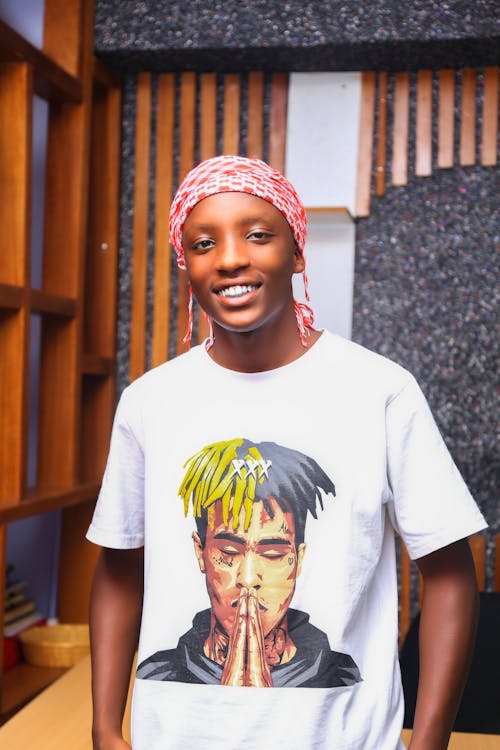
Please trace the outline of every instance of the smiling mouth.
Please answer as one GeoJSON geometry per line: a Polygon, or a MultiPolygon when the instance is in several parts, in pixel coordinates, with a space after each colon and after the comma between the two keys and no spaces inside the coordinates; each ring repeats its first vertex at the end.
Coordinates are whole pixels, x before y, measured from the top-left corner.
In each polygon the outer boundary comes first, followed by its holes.
{"type": "Polygon", "coordinates": [[[222,297],[229,298],[236,298],[244,296],[244,295],[257,290],[260,285],[254,284],[249,285],[237,285],[226,287],[215,292],[217,295],[222,297]]]}

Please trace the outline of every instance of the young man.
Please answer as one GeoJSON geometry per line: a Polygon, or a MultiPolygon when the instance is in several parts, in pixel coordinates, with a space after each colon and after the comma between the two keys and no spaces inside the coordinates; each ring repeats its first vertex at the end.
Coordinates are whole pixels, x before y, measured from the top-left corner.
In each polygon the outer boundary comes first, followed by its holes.
{"type": "Polygon", "coordinates": [[[441,750],[446,747],[469,663],[478,612],[475,576],[466,537],[484,527],[484,521],[452,462],[415,380],[398,365],[329,333],[314,330],[311,308],[292,299],[291,275],[304,272],[305,212],[291,183],[261,161],[221,156],[199,165],[187,176],[172,203],[170,229],[180,268],[186,268],[193,293],[212,323],[212,333],[206,344],[150,372],[125,389],[117,411],[107,469],[88,538],[104,547],[96,573],[91,605],[95,749],[125,749],[121,725],[132,660],[140,632],[138,667],[133,706],[133,750],[179,749],[228,750],[308,749],[393,750],[401,748],[402,698],[397,656],[397,590],[394,535],[400,533],[425,580],[421,628],[421,675],[411,750],[441,750]],[[193,555],[187,532],[191,527],[190,508],[197,524],[193,555]],[[318,520],[305,524],[307,513],[315,518],[318,503],[324,507],[318,520]],[[208,597],[200,585],[199,571],[205,574],[208,597]]]}

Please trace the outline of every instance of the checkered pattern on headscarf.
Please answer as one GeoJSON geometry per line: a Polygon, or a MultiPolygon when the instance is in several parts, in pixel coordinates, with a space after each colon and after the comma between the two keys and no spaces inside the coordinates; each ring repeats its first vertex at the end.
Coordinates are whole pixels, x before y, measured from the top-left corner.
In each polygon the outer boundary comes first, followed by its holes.
{"type": "MultiPolygon", "coordinates": [[[[306,211],[294,187],[282,174],[261,160],[228,155],[211,158],[201,163],[189,172],[182,182],[173,200],[170,211],[170,238],[175,251],[179,268],[186,269],[182,241],[182,235],[184,224],[191,210],[202,200],[212,195],[224,192],[244,192],[266,200],[276,207],[283,214],[291,229],[299,252],[303,257],[307,227],[306,211]]],[[[305,346],[306,329],[313,326],[313,312],[309,305],[294,300],[294,308],[301,339],[305,346]]],[[[189,323],[188,331],[184,340],[190,341],[192,329],[192,293],[190,288],[189,323]]],[[[304,271],[305,296],[309,302],[307,277],[304,271]]]]}

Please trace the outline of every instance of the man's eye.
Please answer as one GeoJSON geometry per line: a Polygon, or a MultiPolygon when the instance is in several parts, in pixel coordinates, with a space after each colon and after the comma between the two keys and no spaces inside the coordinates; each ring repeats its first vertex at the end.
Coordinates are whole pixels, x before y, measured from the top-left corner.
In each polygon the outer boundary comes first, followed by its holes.
{"type": "Polygon", "coordinates": [[[247,238],[250,239],[263,240],[271,238],[272,235],[270,233],[263,231],[253,231],[247,235],[247,238]]]}
{"type": "Polygon", "coordinates": [[[284,557],[287,553],[281,549],[269,549],[262,552],[262,556],[268,559],[280,559],[284,557]]]}
{"type": "Polygon", "coordinates": [[[192,248],[194,250],[206,250],[212,247],[214,243],[213,240],[209,239],[203,239],[193,243],[192,248]]]}
{"type": "Polygon", "coordinates": [[[224,547],[222,548],[221,549],[221,553],[228,556],[233,556],[238,554],[238,550],[236,548],[232,547],[224,547]]]}

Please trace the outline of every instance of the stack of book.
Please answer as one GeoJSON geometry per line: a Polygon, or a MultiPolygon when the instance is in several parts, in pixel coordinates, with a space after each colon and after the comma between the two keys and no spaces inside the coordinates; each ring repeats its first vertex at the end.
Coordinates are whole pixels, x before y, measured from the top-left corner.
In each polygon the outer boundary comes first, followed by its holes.
{"type": "Polygon", "coordinates": [[[36,611],[36,607],[34,601],[26,596],[26,581],[18,581],[13,577],[13,566],[7,566],[7,575],[5,597],[4,620],[4,636],[9,637],[16,635],[23,630],[40,620],[40,614],[36,611]]]}
{"type": "Polygon", "coordinates": [[[4,671],[19,662],[19,649],[17,641],[17,635],[30,626],[43,622],[43,618],[37,611],[34,601],[27,596],[27,581],[15,580],[13,566],[7,566],[7,572],[4,613],[4,671]]]}

